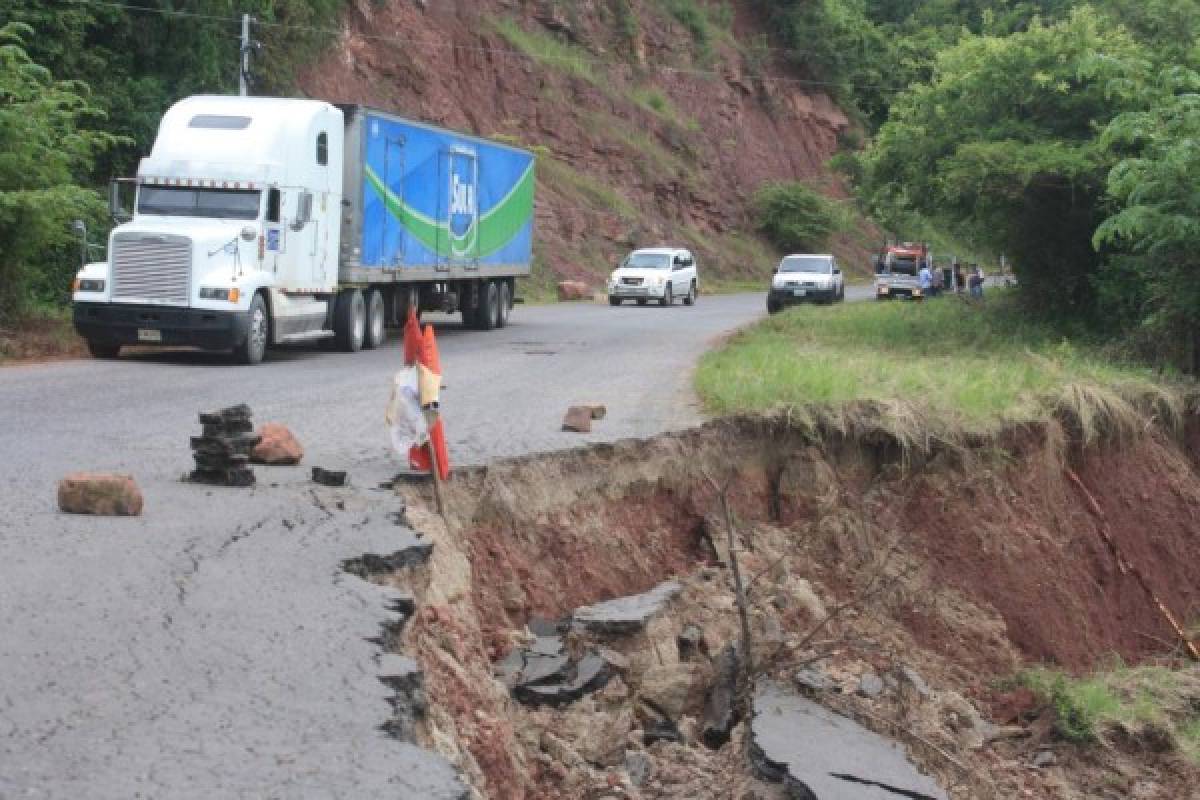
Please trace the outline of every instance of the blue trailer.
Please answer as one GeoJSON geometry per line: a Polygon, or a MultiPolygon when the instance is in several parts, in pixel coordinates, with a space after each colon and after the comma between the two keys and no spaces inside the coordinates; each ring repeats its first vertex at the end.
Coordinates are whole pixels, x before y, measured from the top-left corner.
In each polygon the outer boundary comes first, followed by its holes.
{"type": "Polygon", "coordinates": [[[394,286],[393,316],[404,314],[411,303],[425,310],[461,311],[469,326],[486,329],[504,324],[515,297],[515,278],[531,273],[536,159],[529,151],[358,106],[341,106],[345,120],[344,192],[339,279],[345,285],[394,286]]]}

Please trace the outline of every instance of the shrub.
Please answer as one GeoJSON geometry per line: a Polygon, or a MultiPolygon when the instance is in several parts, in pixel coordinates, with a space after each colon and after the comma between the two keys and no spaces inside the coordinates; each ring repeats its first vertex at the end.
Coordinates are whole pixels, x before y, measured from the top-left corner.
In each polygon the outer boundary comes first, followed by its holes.
{"type": "Polygon", "coordinates": [[[769,183],[760,188],[754,197],[753,206],[758,221],[757,228],[779,249],[790,252],[823,250],[826,246],[830,236],[839,226],[839,215],[833,203],[808,185],[798,182],[769,183]]]}

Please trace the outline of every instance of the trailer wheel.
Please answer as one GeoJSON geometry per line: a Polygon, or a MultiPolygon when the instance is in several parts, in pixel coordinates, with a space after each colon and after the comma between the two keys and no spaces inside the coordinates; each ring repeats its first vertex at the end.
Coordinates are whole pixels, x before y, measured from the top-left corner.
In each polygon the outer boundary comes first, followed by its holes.
{"type": "Polygon", "coordinates": [[[251,302],[248,314],[249,322],[246,339],[234,349],[234,357],[240,363],[246,365],[254,365],[260,363],[264,358],[268,342],[270,326],[269,316],[266,305],[262,295],[256,293],[251,302]]]}
{"type": "Polygon", "coordinates": [[[366,325],[366,307],[362,292],[356,289],[339,292],[335,314],[334,329],[338,347],[347,352],[357,352],[362,348],[366,325]]]}
{"type": "Polygon", "coordinates": [[[386,339],[385,322],[385,308],[381,292],[376,289],[368,290],[365,302],[366,317],[365,322],[365,335],[362,346],[366,349],[374,349],[382,345],[386,339]]]}
{"type": "Polygon", "coordinates": [[[479,330],[492,330],[497,325],[499,297],[499,292],[496,281],[487,281],[481,286],[480,302],[475,312],[474,321],[474,327],[479,330]]]}
{"type": "Polygon", "coordinates": [[[501,280],[498,284],[499,288],[499,294],[496,321],[496,328],[503,328],[507,326],[512,305],[511,300],[512,295],[509,281],[505,280],[501,280]]]}
{"type": "Polygon", "coordinates": [[[89,339],[86,342],[89,353],[95,358],[100,359],[114,359],[118,357],[121,349],[121,345],[112,343],[98,341],[89,339]]]}

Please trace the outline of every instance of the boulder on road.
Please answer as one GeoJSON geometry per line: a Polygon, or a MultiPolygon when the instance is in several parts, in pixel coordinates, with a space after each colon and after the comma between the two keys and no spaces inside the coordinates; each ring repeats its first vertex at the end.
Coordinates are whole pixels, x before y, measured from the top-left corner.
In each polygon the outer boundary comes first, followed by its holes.
{"type": "Polygon", "coordinates": [[[591,424],[593,418],[591,408],[586,406],[570,406],[564,417],[562,425],[562,430],[572,432],[587,433],[591,431],[591,424]]]}
{"type": "Polygon", "coordinates": [[[576,301],[591,299],[591,294],[587,284],[579,281],[562,281],[557,284],[557,292],[559,301],[576,301]]]}
{"type": "Polygon", "coordinates": [[[58,483],[58,502],[60,510],[70,513],[112,516],[139,516],[143,509],[143,495],[131,476],[114,474],[81,472],[68,475],[58,483]]]}
{"type": "Polygon", "coordinates": [[[251,461],[256,464],[273,465],[294,465],[300,463],[303,456],[303,448],[292,432],[281,423],[269,422],[262,425],[258,433],[260,440],[251,453],[251,461]]]}

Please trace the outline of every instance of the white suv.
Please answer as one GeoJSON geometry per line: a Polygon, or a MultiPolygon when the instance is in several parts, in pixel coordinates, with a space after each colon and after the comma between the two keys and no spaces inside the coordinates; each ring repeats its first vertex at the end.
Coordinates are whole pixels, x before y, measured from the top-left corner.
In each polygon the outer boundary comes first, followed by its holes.
{"type": "Polygon", "coordinates": [[[627,299],[635,299],[639,305],[644,305],[651,299],[657,300],[661,306],[670,306],[676,298],[682,298],[684,305],[692,305],[696,302],[698,281],[696,261],[690,251],[676,248],[649,248],[636,250],[629,254],[609,278],[608,285],[609,303],[615,307],[627,299]]]}
{"type": "Polygon", "coordinates": [[[767,300],[768,313],[774,313],[791,304],[809,301],[830,303],[844,299],[844,278],[835,257],[829,254],[796,254],[783,257],[773,276],[767,300]]]}

